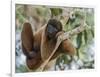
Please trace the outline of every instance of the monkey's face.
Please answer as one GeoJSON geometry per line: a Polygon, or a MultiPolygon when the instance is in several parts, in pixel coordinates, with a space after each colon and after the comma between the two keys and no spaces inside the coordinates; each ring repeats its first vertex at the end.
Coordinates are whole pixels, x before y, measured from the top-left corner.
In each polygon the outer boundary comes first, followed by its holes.
{"type": "Polygon", "coordinates": [[[57,19],[50,19],[48,22],[46,29],[46,34],[49,40],[50,39],[55,39],[56,38],[56,34],[61,31],[62,31],[62,26],[61,22],[56,20],[57,19]]]}

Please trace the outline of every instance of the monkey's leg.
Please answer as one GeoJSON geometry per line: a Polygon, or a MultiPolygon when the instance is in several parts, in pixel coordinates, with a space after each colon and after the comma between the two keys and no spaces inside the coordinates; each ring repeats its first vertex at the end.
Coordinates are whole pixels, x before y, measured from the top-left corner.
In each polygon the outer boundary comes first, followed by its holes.
{"type": "Polygon", "coordinates": [[[32,51],[33,47],[33,34],[31,26],[32,25],[28,23],[24,23],[22,32],[21,33],[21,37],[22,43],[27,52],[28,52],[32,51]]]}
{"type": "Polygon", "coordinates": [[[22,32],[21,33],[22,47],[23,53],[25,54],[26,58],[26,63],[28,67],[28,68],[33,69],[35,66],[37,62],[37,55],[38,55],[34,50],[33,44],[34,42],[33,32],[32,31],[31,24],[27,23],[24,23],[22,32]]]}

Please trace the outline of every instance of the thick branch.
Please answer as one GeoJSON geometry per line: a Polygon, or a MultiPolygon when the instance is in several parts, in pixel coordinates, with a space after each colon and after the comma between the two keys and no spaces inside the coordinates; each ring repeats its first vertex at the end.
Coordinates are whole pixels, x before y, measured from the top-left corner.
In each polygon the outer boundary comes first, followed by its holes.
{"type": "Polygon", "coordinates": [[[71,37],[72,37],[72,36],[84,31],[87,27],[86,23],[84,22],[86,21],[82,21],[80,26],[70,31],[66,32],[63,34],[59,36],[62,41],[67,39],[71,37]]]}

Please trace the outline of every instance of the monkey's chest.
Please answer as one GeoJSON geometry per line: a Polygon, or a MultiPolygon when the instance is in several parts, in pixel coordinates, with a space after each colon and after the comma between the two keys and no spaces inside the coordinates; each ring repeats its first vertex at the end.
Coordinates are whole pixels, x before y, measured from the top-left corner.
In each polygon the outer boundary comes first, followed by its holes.
{"type": "Polygon", "coordinates": [[[40,50],[40,46],[38,44],[34,44],[33,47],[34,51],[39,52],[40,50]]]}
{"type": "MultiPolygon", "coordinates": [[[[48,51],[46,55],[47,55],[48,58],[50,55],[51,55],[55,48],[56,44],[55,42],[49,42],[48,45],[46,45],[47,50],[45,51],[48,51]]],[[[60,51],[59,50],[59,46],[58,48],[54,54],[52,58],[58,57],[56,56],[58,55],[60,51]]]]}

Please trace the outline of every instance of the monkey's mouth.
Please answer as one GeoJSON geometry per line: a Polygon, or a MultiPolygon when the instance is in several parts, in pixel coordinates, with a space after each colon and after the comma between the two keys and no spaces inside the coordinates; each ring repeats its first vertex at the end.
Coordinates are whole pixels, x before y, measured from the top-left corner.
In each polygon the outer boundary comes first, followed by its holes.
{"type": "Polygon", "coordinates": [[[48,37],[49,35],[49,38],[54,39],[56,37],[56,33],[49,33],[48,37]]]}

